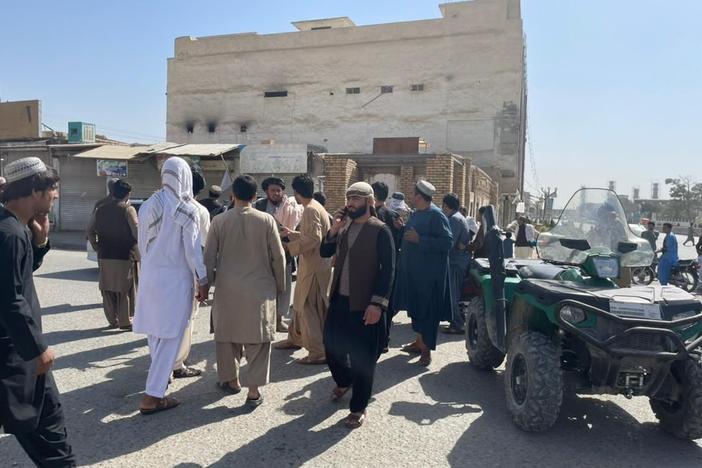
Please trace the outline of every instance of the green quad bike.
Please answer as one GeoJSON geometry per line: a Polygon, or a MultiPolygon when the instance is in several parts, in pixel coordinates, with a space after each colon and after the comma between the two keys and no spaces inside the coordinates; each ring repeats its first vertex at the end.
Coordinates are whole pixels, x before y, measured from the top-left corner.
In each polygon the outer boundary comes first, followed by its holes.
{"type": "Polygon", "coordinates": [[[542,431],[551,427],[558,418],[564,392],[584,394],[621,394],[627,397],[647,396],[654,412],[664,429],[680,438],[695,439],[702,437],[702,367],[700,348],[702,341],[702,303],[686,292],[671,286],[643,286],[620,288],[614,282],[622,269],[650,265],[654,255],[648,242],[633,235],[629,229],[620,201],[614,192],[604,189],[583,189],[572,195],[555,228],[538,236],[537,245],[540,260],[503,259],[502,234],[495,223],[495,210],[491,205],[481,210],[488,259],[477,258],[473,261],[468,280],[474,295],[466,305],[466,345],[471,365],[482,370],[496,369],[506,359],[504,378],[507,405],[517,426],[526,431],[542,431]]]}

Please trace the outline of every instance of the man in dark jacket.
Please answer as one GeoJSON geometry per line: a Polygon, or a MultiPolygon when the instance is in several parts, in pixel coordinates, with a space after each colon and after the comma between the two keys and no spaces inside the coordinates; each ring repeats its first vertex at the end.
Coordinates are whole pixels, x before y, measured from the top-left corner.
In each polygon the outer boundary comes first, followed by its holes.
{"type": "Polygon", "coordinates": [[[43,258],[50,248],[48,239],[49,225],[48,214],[58,194],[58,176],[38,158],[30,157],[21,159],[7,165],[5,171],[7,186],[3,196],[4,208],[0,208],[0,270],[0,424],[6,433],[13,434],[36,465],[44,467],[64,467],[75,466],[75,460],[69,444],[58,392],[50,370],[54,361],[54,354],[45,341],[42,331],[40,306],[33,282],[33,273],[41,264],[43,258]]]}
{"type": "Polygon", "coordinates": [[[139,254],[137,245],[138,223],[136,210],[128,202],[132,187],[126,181],[118,180],[113,184],[111,199],[101,204],[95,212],[88,230],[88,239],[98,256],[99,272],[99,286],[103,299],[103,307],[109,326],[127,331],[132,330],[131,319],[134,313],[137,283],[139,254]]]}
{"type": "Polygon", "coordinates": [[[210,221],[218,214],[222,213],[224,210],[224,206],[219,200],[222,194],[222,190],[220,186],[216,185],[210,185],[208,192],[208,197],[201,200],[198,202],[202,205],[207,209],[210,215],[210,221]]]}
{"type": "Polygon", "coordinates": [[[394,277],[395,261],[395,249],[389,229],[370,213],[373,202],[373,189],[366,182],[357,182],[346,191],[347,200],[345,210],[340,210],[334,217],[335,221],[320,247],[321,257],[337,256],[330,293],[330,304],[324,328],[324,343],[327,362],[336,385],[332,393],[333,400],[339,400],[352,386],[353,392],[350,404],[350,413],[345,421],[348,428],[356,428],[362,425],[366,416],[366,408],[371,397],[375,366],[386,337],[383,316],[387,311],[394,277]]]}

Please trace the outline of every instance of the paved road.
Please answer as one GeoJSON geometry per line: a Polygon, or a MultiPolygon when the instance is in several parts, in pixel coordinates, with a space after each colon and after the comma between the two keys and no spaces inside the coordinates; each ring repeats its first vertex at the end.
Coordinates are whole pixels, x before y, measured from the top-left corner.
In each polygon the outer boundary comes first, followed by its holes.
{"type": "MultiPolygon", "coordinates": [[[[45,330],[58,355],[55,372],[67,416],[70,436],[81,465],[140,467],[259,466],[424,466],[655,467],[702,466],[702,442],[677,441],[660,431],[645,399],[626,400],[622,397],[571,397],[566,400],[558,423],[549,433],[527,434],[515,428],[505,407],[502,386],[502,371],[482,374],[468,365],[461,339],[442,339],[430,369],[416,367],[415,360],[394,350],[382,357],[377,373],[375,400],[369,409],[370,419],[362,429],[349,433],[341,423],[347,408],[327,401],[333,383],[325,367],[302,367],[291,362],[293,355],[279,351],[274,354],[271,385],[265,388],[266,403],[251,413],[242,407],[245,395],[226,396],[215,389],[214,350],[208,330],[209,309],[200,310],[195,334],[192,361],[207,372],[202,378],[175,382],[171,392],[184,403],[173,411],[146,418],[136,413],[149,361],[144,337],[105,330],[96,279],[97,271],[80,252],[53,251],[37,274],[37,284],[45,312],[45,330]]],[[[0,435],[0,466],[30,466],[13,438],[0,435]]],[[[394,345],[411,340],[411,331],[405,317],[395,329],[394,345]]]]}

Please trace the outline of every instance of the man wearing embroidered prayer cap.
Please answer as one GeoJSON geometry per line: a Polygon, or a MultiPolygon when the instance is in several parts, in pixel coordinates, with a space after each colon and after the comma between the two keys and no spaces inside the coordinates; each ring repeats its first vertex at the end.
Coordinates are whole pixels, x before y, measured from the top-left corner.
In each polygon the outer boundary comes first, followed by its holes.
{"type": "Polygon", "coordinates": [[[146,391],[140,405],[140,412],[146,415],[173,408],[180,403],[176,400],[164,396],[193,308],[193,297],[202,302],[207,298],[208,280],[203,260],[199,213],[193,194],[193,178],[190,166],[182,158],[172,157],[165,161],[161,171],[162,187],[140,207],[138,227],[138,244],[142,260],[133,328],[134,332],[147,335],[151,361],[146,384],[146,391]]]}
{"type": "Polygon", "coordinates": [[[12,162],[5,167],[6,185],[2,198],[5,207],[0,207],[0,316],[0,425],[6,433],[13,434],[36,466],[75,466],[75,459],[68,441],[59,395],[51,371],[54,355],[42,332],[41,310],[33,282],[33,274],[50,248],[48,239],[49,227],[48,213],[58,196],[58,176],[37,157],[29,157],[12,162]]]}
{"type": "Polygon", "coordinates": [[[421,354],[419,364],[425,366],[431,364],[431,353],[436,347],[439,321],[451,319],[451,306],[449,282],[449,268],[448,253],[452,246],[453,238],[448,218],[431,200],[436,191],[435,187],[427,181],[421,180],[416,184],[412,201],[416,210],[410,216],[404,228],[403,239],[396,278],[394,298],[396,311],[406,310],[412,321],[412,328],[417,334],[416,341],[401,348],[405,352],[421,354]]]}
{"type": "Polygon", "coordinates": [[[388,308],[395,268],[395,250],[391,232],[384,222],[371,214],[371,209],[374,205],[374,192],[372,187],[364,182],[357,182],[349,187],[346,193],[346,207],[334,215],[334,223],[325,237],[320,249],[322,257],[337,256],[330,293],[330,303],[324,330],[324,343],[327,362],[336,385],[332,392],[332,398],[335,402],[351,389],[350,413],[347,417],[346,426],[352,429],[362,426],[366,416],[366,408],[371,396],[376,362],[385,344],[386,338],[384,315],[388,308]]]}

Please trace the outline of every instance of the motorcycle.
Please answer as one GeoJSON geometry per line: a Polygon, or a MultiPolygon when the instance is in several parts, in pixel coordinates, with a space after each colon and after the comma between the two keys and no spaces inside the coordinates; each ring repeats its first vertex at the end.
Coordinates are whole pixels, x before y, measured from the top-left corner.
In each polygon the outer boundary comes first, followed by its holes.
{"type": "MultiPolygon", "coordinates": [[[[691,259],[689,260],[680,260],[677,266],[673,268],[669,282],[669,284],[680,288],[688,292],[693,292],[697,289],[699,281],[699,264],[697,260],[691,259]]],[[[648,285],[658,278],[658,262],[650,266],[633,268],[632,271],[632,282],[636,285],[648,285]]]]}

